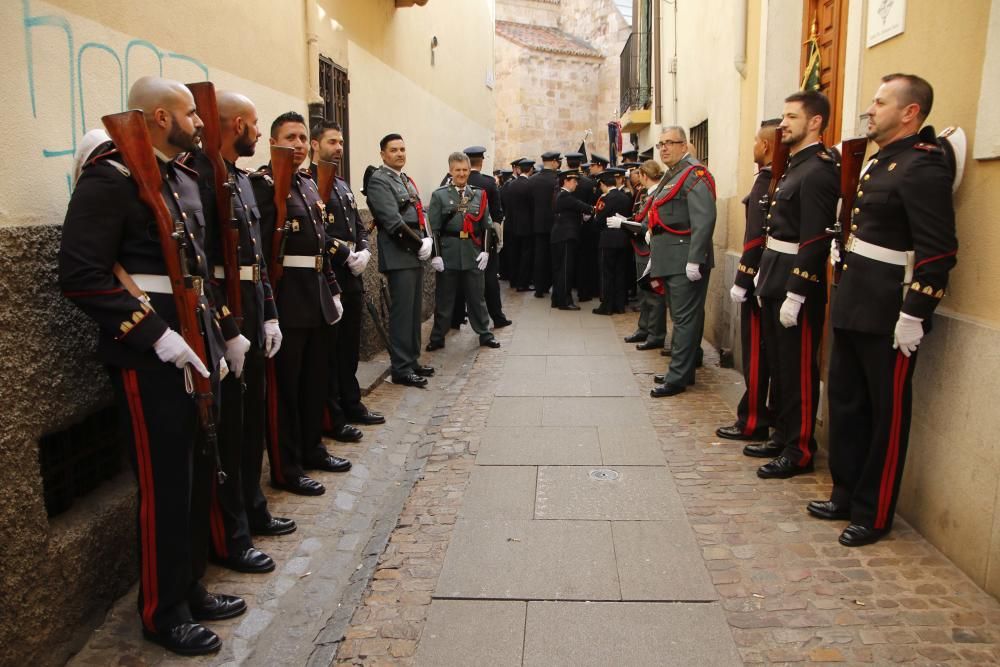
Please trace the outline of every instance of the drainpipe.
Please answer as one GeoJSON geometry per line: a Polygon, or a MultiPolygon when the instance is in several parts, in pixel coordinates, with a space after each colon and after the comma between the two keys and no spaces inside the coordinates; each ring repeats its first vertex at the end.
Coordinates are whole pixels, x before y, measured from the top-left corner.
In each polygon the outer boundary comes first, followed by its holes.
{"type": "Polygon", "coordinates": [[[737,4],[737,11],[736,24],[737,32],[735,44],[735,53],[734,64],[736,69],[742,78],[746,78],[746,43],[747,21],[747,0],[739,0],[737,4]]]}
{"type": "Polygon", "coordinates": [[[307,53],[306,64],[307,99],[308,103],[310,127],[324,118],[324,103],[319,90],[319,50],[318,19],[317,14],[320,9],[316,0],[304,0],[304,8],[306,20],[306,28],[305,32],[307,53]]]}

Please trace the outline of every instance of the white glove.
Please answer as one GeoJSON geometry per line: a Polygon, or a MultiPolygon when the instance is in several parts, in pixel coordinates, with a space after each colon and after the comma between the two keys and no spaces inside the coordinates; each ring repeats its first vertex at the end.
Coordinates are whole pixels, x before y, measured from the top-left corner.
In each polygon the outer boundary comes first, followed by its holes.
{"type": "Polygon", "coordinates": [[[433,269],[438,272],[443,272],[445,268],[442,257],[436,256],[431,259],[430,263],[433,269]]]}
{"type": "Polygon", "coordinates": [[[431,257],[433,246],[432,238],[428,237],[422,240],[421,247],[417,254],[419,261],[425,261],[431,257]]]}
{"type": "Polygon", "coordinates": [[[352,254],[347,261],[348,266],[353,275],[359,276],[365,271],[370,260],[371,254],[369,250],[365,249],[352,254]]]}
{"type": "Polygon", "coordinates": [[[154,344],[154,350],[161,361],[174,364],[178,368],[184,368],[188,363],[197,372],[205,378],[210,376],[209,371],[179,333],[171,329],[168,329],[154,344]]]}
{"type": "Polygon", "coordinates": [[[343,314],[343,307],[340,294],[338,294],[333,296],[333,300],[336,312],[336,316],[333,322],[334,325],[340,320],[343,314]]]}
{"type": "Polygon", "coordinates": [[[780,309],[779,316],[780,323],[786,328],[797,326],[800,310],[802,305],[805,301],[805,297],[789,291],[780,309]]]}
{"type": "Polygon", "coordinates": [[[219,380],[220,382],[226,378],[230,371],[225,359],[226,358],[221,358],[218,365],[219,371],[219,380]]]}
{"type": "Polygon", "coordinates": [[[236,377],[241,377],[245,360],[245,356],[251,345],[250,341],[242,335],[239,335],[226,342],[225,361],[236,377]]]}
{"type": "Polygon", "coordinates": [[[651,236],[652,238],[651,230],[647,229],[644,236],[646,244],[649,245],[651,242],[651,236]]]}
{"type": "Polygon", "coordinates": [[[264,332],[265,336],[264,347],[265,354],[267,358],[273,358],[277,353],[280,348],[283,337],[279,324],[279,320],[274,319],[264,321],[264,332]]]}
{"type": "Polygon", "coordinates": [[[581,219],[585,222],[588,222],[594,217],[590,214],[583,214],[581,219]]]}
{"type": "Polygon", "coordinates": [[[738,304],[746,302],[747,298],[747,289],[736,285],[734,285],[730,291],[730,297],[733,303],[738,304]]]}
{"type": "Polygon", "coordinates": [[[489,256],[487,252],[482,252],[477,256],[476,260],[479,271],[485,271],[487,265],[489,260],[489,256]]]}
{"type": "Polygon", "coordinates": [[[835,266],[841,262],[840,245],[837,238],[831,239],[830,254],[830,261],[831,265],[835,266]]]}
{"type": "Polygon", "coordinates": [[[694,282],[701,280],[702,276],[699,264],[695,263],[688,262],[685,267],[686,275],[689,281],[694,282]]]}
{"type": "Polygon", "coordinates": [[[621,222],[623,218],[619,215],[615,215],[608,218],[606,222],[606,226],[610,229],[621,229],[621,222]]]}
{"type": "Polygon", "coordinates": [[[922,319],[911,316],[901,312],[895,327],[894,336],[893,349],[898,349],[908,358],[917,348],[924,334],[922,323],[922,319]]]}

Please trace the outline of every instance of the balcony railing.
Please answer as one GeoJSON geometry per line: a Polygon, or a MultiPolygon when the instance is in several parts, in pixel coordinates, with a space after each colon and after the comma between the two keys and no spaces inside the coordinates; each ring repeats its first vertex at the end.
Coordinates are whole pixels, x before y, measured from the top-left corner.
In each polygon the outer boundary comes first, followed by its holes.
{"type": "Polygon", "coordinates": [[[620,56],[620,112],[623,116],[629,109],[646,109],[651,105],[652,97],[651,72],[652,54],[652,43],[650,32],[633,32],[629,37],[620,56]]]}

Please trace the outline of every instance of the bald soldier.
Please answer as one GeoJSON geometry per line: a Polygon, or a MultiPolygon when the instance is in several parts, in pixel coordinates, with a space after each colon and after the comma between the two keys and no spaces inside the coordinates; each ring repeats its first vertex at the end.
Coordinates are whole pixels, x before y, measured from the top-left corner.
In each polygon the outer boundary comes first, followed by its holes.
{"type": "MultiPolygon", "coordinates": [[[[108,369],[121,424],[138,482],[138,536],[141,573],[138,606],[144,637],[176,653],[190,655],[213,653],[222,646],[218,636],[198,621],[226,619],[244,613],[247,604],[237,596],[208,593],[200,582],[207,554],[208,511],[213,465],[199,426],[196,404],[185,388],[185,369],[218,382],[227,355],[235,368],[244,363],[237,347],[228,352],[223,330],[243,347],[233,318],[219,316],[210,289],[198,301],[207,358],[207,367],[183,338],[153,213],[140,199],[137,186],[115,145],[108,141],[94,150],[83,168],[69,204],[58,258],[60,287],[65,295],[99,324],[97,355],[108,369]],[[116,264],[131,276],[129,288],[117,278],[116,264]]],[[[160,191],[172,218],[184,227],[190,247],[185,270],[208,284],[211,270],[206,260],[203,210],[196,173],[175,161],[179,154],[197,149],[202,126],[190,91],[181,83],[153,77],[140,78],[129,92],[128,107],[143,112],[163,182],[160,191]]]]}
{"type": "MultiPolygon", "coordinates": [[[[234,92],[218,92],[217,102],[222,140],[221,153],[226,166],[231,208],[239,236],[237,255],[242,313],[241,332],[249,344],[241,374],[232,373],[221,383],[219,439],[220,458],[229,480],[224,484],[217,484],[212,503],[212,553],[219,564],[235,571],[257,573],[273,571],[275,564],[269,556],[254,547],[251,534],[276,535],[291,533],[296,527],[293,520],[270,516],[260,485],[264,444],[265,386],[265,357],[273,357],[279,350],[282,340],[277,311],[267,271],[260,228],[260,213],[247,172],[234,165],[239,158],[253,156],[260,135],[256,108],[250,99],[234,92]]],[[[207,225],[209,259],[220,296],[227,296],[222,235],[229,220],[218,220],[212,164],[204,153],[197,152],[190,164],[200,175],[202,203],[207,225]]]]}

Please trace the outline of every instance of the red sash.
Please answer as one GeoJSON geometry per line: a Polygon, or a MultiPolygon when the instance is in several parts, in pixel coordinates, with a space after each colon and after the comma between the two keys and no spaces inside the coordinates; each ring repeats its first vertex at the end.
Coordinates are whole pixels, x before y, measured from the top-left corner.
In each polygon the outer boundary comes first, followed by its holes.
{"type": "Polygon", "coordinates": [[[658,209],[662,205],[676,197],[687,180],[693,173],[698,180],[704,180],[715,198],[715,185],[710,173],[703,165],[691,165],[683,172],[681,176],[668,192],[659,198],[654,200],[653,196],[648,197],[638,217],[639,221],[648,214],[648,226],[651,231],[657,226],[669,233],[682,236],[691,234],[691,230],[677,230],[664,223],[659,216],[658,209]]]}
{"type": "Polygon", "coordinates": [[[407,175],[406,177],[412,186],[417,196],[414,203],[418,216],[418,222],[420,230],[426,230],[426,218],[419,195],[419,191],[413,179],[407,175]]]}
{"type": "Polygon", "coordinates": [[[483,218],[487,207],[487,196],[484,190],[481,195],[481,201],[480,208],[477,214],[473,215],[468,212],[464,214],[462,232],[468,234],[476,247],[482,247],[483,240],[474,234],[474,223],[480,222],[483,218]]]}

